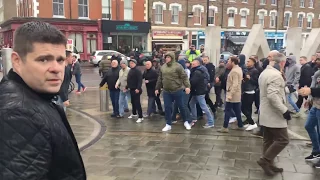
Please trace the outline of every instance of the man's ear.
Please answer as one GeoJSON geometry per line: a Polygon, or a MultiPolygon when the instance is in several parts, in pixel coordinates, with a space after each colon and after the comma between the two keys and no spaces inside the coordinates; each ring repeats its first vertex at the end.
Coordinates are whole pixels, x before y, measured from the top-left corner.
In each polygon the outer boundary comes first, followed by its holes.
{"type": "Polygon", "coordinates": [[[18,72],[21,66],[22,60],[18,53],[14,51],[13,51],[11,55],[11,60],[13,69],[16,71],[18,70],[18,72]]]}

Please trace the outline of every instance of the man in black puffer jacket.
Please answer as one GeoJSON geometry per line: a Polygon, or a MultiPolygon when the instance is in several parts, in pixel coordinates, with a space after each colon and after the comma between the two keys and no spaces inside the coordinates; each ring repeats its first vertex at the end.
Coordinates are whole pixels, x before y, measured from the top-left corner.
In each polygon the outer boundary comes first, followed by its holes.
{"type": "Polygon", "coordinates": [[[14,48],[11,56],[12,60],[12,68],[8,74],[2,80],[0,84],[0,128],[0,180],[86,180],[86,174],[83,163],[76,140],[67,119],[66,115],[61,106],[56,104],[53,100],[58,94],[63,80],[64,74],[66,54],[66,37],[54,26],[44,22],[29,22],[22,25],[16,30],[14,38],[14,48]]]}

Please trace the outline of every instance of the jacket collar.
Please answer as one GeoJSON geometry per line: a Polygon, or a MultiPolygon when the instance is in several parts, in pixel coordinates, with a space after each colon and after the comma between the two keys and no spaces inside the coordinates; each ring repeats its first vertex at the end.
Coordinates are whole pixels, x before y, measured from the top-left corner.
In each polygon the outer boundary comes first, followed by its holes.
{"type": "Polygon", "coordinates": [[[45,100],[51,101],[57,94],[58,96],[58,92],[56,93],[48,94],[50,93],[41,93],[37,92],[28,86],[24,81],[17,73],[12,70],[14,69],[11,69],[6,77],[8,81],[9,80],[13,81],[21,85],[27,89],[28,89],[32,92],[36,94],[41,98],[45,100]]]}

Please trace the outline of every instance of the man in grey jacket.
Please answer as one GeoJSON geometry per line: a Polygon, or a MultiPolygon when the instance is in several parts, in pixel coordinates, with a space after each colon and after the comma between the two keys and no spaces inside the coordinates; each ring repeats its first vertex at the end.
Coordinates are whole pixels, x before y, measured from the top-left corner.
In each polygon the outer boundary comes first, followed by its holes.
{"type": "Polygon", "coordinates": [[[127,89],[126,90],[128,73],[130,69],[128,66],[128,64],[127,60],[121,60],[120,63],[121,69],[119,72],[119,77],[116,83],[115,88],[119,88],[120,89],[119,102],[119,118],[121,118],[124,116],[124,112],[129,112],[128,103],[128,98],[130,95],[129,91],[127,89]]]}
{"type": "Polygon", "coordinates": [[[300,68],[296,63],[296,57],[293,55],[291,55],[287,57],[285,68],[285,71],[286,85],[289,92],[287,92],[287,96],[289,104],[294,108],[295,112],[296,113],[292,116],[295,117],[300,117],[300,110],[299,108],[293,100],[291,95],[295,95],[297,99],[297,95],[296,88],[298,87],[300,78],[300,68]]]}
{"type": "Polygon", "coordinates": [[[81,79],[82,74],[81,67],[79,61],[77,61],[77,57],[75,56],[73,56],[73,70],[72,72],[76,79],[77,85],[78,83],[78,88],[76,92],[78,94],[82,93],[81,92],[81,87],[83,92],[87,91],[86,90],[86,87],[82,84],[81,79]]]}

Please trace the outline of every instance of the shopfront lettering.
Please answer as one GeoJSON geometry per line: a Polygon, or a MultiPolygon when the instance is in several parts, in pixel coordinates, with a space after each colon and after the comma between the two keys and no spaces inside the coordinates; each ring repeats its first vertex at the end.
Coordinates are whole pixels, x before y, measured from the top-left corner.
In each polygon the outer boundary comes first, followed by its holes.
{"type": "Polygon", "coordinates": [[[116,25],[116,30],[123,31],[137,31],[139,29],[138,26],[134,26],[129,24],[130,23],[127,23],[123,25],[116,25]]]}
{"type": "Polygon", "coordinates": [[[152,31],[153,36],[183,36],[185,35],[185,31],[173,31],[159,30],[157,31],[152,31]]]}
{"type": "Polygon", "coordinates": [[[60,30],[68,30],[68,26],[62,25],[54,25],[60,30]]]}
{"type": "Polygon", "coordinates": [[[74,31],[83,31],[84,29],[84,27],[82,26],[73,26],[70,28],[74,31]]]}

